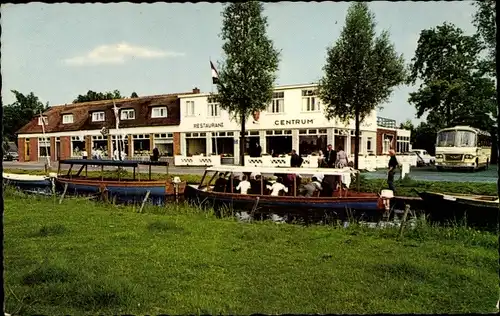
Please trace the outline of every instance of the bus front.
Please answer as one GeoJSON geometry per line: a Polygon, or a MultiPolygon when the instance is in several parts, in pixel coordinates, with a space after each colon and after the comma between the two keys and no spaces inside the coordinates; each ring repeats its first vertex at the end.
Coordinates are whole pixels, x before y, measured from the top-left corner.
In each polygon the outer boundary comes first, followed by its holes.
{"type": "Polygon", "coordinates": [[[438,170],[447,169],[464,168],[473,170],[478,168],[483,156],[478,145],[478,132],[470,127],[456,127],[452,128],[444,129],[438,132],[436,143],[436,162],[435,164],[438,170]]]}

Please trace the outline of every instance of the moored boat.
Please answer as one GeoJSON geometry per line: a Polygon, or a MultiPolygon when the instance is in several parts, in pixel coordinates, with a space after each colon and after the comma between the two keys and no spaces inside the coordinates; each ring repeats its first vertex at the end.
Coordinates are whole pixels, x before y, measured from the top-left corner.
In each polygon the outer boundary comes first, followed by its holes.
{"type": "Polygon", "coordinates": [[[467,224],[495,229],[498,225],[499,201],[497,196],[472,195],[458,194],[447,194],[431,192],[419,192],[419,196],[423,199],[425,211],[428,215],[431,221],[442,222],[450,221],[461,222],[466,221],[467,224]]]}
{"type": "Polygon", "coordinates": [[[231,166],[207,167],[199,185],[186,185],[185,196],[187,200],[198,205],[208,203],[217,210],[224,206],[233,210],[251,211],[252,213],[273,214],[290,214],[311,216],[324,215],[342,218],[356,214],[364,213],[369,216],[380,216],[385,210],[384,204],[381,197],[376,193],[365,193],[349,189],[353,171],[349,168],[342,169],[320,168],[266,168],[231,166]],[[312,196],[301,196],[294,180],[288,194],[275,196],[266,193],[264,176],[289,175],[299,176],[303,179],[321,176],[336,176],[340,185],[328,196],[321,196],[319,190],[312,196]],[[243,194],[234,192],[234,187],[233,183],[234,175],[241,174],[260,174],[260,194],[243,194]],[[222,175],[228,178],[230,191],[216,192],[212,183],[215,177],[222,175]]]}
{"type": "Polygon", "coordinates": [[[121,202],[139,202],[146,198],[152,203],[160,205],[164,204],[169,197],[173,197],[176,193],[174,189],[178,186],[177,194],[182,194],[186,183],[180,183],[176,184],[168,177],[168,162],[138,161],[86,160],[88,159],[71,159],[60,161],[56,185],[59,191],[65,191],[70,194],[82,195],[97,194],[101,195],[107,199],[115,199],[121,202]],[[166,166],[167,172],[165,179],[159,180],[151,180],[151,166],[166,166]],[[87,173],[89,166],[98,166],[101,170],[101,178],[88,178],[87,173]],[[145,179],[141,179],[139,165],[145,165],[149,167],[149,176],[145,179]],[[111,177],[104,174],[104,167],[117,167],[118,171],[115,176],[111,177]],[[124,168],[133,168],[132,179],[123,177],[120,170],[124,168]],[[69,165],[69,171],[65,174],[61,174],[61,164],[69,165]],[[81,166],[76,174],[72,174],[72,170],[74,166],[81,166]],[[85,169],[85,174],[81,174],[85,169]]]}
{"type": "Polygon", "coordinates": [[[24,191],[48,192],[52,189],[52,184],[51,177],[43,175],[16,174],[9,173],[2,173],[4,185],[9,185],[24,191]]]}

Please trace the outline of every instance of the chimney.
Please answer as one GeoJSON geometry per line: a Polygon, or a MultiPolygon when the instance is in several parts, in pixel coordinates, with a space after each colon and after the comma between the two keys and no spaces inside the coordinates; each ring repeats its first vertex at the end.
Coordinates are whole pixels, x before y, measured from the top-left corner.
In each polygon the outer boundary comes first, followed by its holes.
{"type": "Polygon", "coordinates": [[[200,90],[196,87],[192,90],[193,94],[200,94],[200,90]]]}

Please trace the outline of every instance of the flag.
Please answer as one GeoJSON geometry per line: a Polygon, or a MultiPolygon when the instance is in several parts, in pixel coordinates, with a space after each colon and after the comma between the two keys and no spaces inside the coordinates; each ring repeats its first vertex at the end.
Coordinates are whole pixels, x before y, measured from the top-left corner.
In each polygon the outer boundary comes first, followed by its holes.
{"type": "Polygon", "coordinates": [[[212,77],[212,83],[215,84],[219,83],[219,78],[218,73],[215,67],[211,61],[210,61],[212,77]]]}

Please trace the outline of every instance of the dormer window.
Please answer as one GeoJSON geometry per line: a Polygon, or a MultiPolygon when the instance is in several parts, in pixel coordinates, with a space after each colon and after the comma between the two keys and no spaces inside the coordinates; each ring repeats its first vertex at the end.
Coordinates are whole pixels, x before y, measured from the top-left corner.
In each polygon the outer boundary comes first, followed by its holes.
{"type": "Polygon", "coordinates": [[[92,121],[95,122],[101,122],[105,121],[105,112],[103,111],[99,111],[101,112],[96,112],[92,113],[92,121]]]}
{"type": "Polygon", "coordinates": [[[120,113],[120,119],[123,120],[131,120],[135,119],[135,110],[133,109],[122,109],[120,113]]]}
{"type": "Polygon", "coordinates": [[[41,117],[38,117],[38,125],[48,125],[48,118],[45,116],[41,117]]]}
{"type": "Polygon", "coordinates": [[[157,107],[152,109],[152,113],[151,117],[154,118],[166,118],[167,116],[167,107],[157,107]]]}
{"type": "Polygon", "coordinates": [[[65,114],[64,116],[63,114],[62,120],[63,124],[70,124],[74,122],[73,119],[73,114],[65,114]]]}

